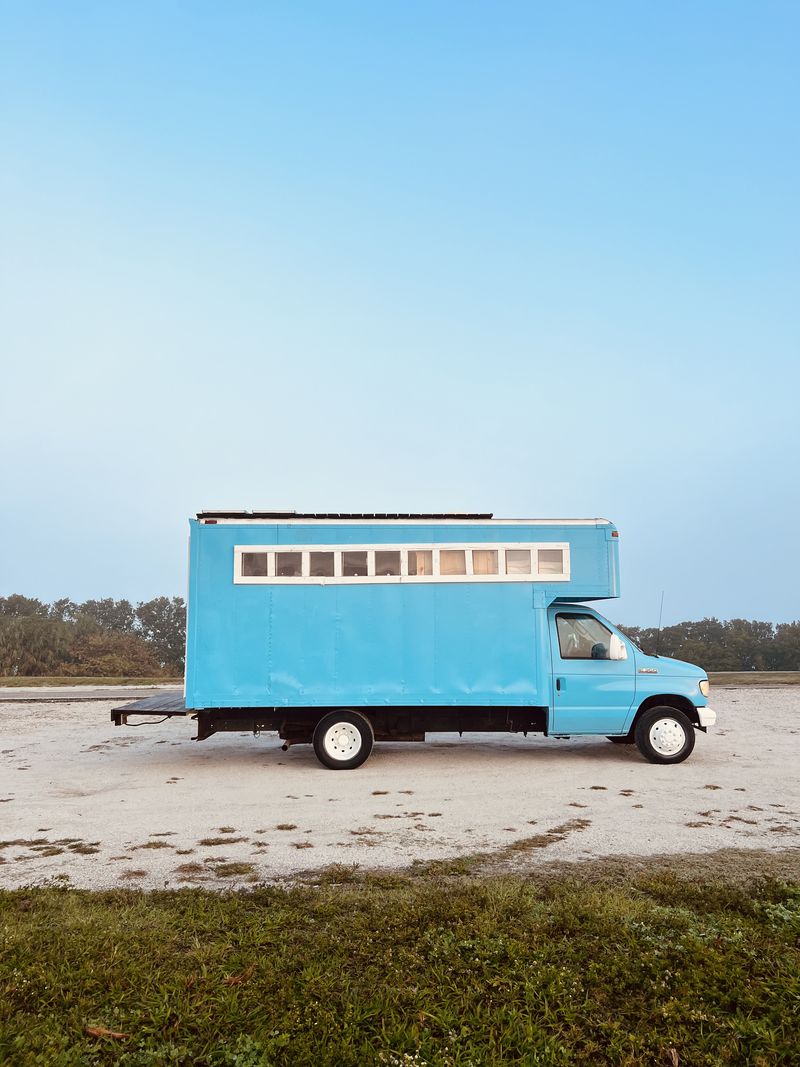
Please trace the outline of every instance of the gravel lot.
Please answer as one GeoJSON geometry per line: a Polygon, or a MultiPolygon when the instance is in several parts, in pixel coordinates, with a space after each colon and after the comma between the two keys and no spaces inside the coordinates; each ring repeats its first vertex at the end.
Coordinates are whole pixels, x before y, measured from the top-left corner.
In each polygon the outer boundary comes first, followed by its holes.
{"type": "Polygon", "coordinates": [[[431,735],[427,744],[378,744],[364,767],[348,773],[323,770],[307,745],[282,753],[277,735],[226,734],[198,744],[191,740],[194,724],[184,718],[136,728],[113,727],[108,712],[121,700],[87,700],[78,687],[71,703],[49,703],[44,689],[36,702],[4,702],[10,691],[0,692],[0,886],[13,887],[59,878],[79,887],[214,885],[231,886],[263,881],[280,882],[335,863],[372,868],[402,868],[414,863],[484,852],[531,868],[554,860],[576,862],[608,857],[698,854],[723,849],[795,851],[800,843],[800,687],[711,690],[719,724],[706,736],[700,734],[691,759],[675,768],[649,765],[633,747],[613,745],[602,739],[552,740],[512,735],[431,735]]]}

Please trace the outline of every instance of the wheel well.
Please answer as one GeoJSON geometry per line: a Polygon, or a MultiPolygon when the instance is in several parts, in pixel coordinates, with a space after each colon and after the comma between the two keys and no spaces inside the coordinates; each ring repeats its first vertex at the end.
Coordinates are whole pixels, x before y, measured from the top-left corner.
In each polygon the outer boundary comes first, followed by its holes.
{"type": "Polygon", "coordinates": [[[671,707],[684,712],[695,726],[699,726],[699,719],[696,706],[687,698],[676,694],[664,694],[647,697],[638,708],[630,727],[629,736],[633,736],[638,721],[645,712],[654,707],[671,707]]]}

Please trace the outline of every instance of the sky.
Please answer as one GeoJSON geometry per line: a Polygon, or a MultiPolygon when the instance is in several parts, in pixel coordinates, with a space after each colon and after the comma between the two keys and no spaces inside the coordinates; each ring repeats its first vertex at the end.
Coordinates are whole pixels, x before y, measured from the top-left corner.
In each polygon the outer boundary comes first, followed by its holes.
{"type": "Polygon", "coordinates": [[[783,621],[800,618],[800,213],[800,6],[793,2],[447,2],[205,2],[0,0],[0,595],[147,598],[185,593],[187,518],[202,508],[283,508],[310,511],[491,511],[501,517],[607,517],[619,526],[623,598],[603,609],[616,622],[655,625],[663,590],[665,623],[713,615],[783,621]]]}

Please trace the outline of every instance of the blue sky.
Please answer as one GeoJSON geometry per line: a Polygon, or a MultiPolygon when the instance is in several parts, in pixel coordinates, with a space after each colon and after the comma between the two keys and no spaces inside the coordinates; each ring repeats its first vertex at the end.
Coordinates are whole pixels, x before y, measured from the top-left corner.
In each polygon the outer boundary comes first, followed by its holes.
{"type": "Polygon", "coordinates": [[[799,219],[800,9],[796,3],[266,3],[31,3],[0,0],[0,166],[2,374],[0,593],[144,598],[185,589],[186,518],[202,507],[282,507],[303,510],[491,510],[500,516],[607,516],[621,529],[623,597],[607,614],[630,623],[652,624],[665,589],[665,621],[715,614],[785,620],[800,617],[799,219]]]}

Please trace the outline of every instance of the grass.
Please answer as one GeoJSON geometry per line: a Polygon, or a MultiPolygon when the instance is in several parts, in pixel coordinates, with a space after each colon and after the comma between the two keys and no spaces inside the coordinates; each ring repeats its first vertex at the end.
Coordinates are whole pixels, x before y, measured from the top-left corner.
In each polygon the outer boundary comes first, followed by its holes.
{"type": "Polygon", "coordinates": [[[183,685],[184,677],[84,677],[56,676],[0,676],[0,687],[80,686],[114,686],[183,685]]]}
{"type": "Polygon", "coordinates": [[[311,887],[221,894],[195,889],[145,894],[130,888],[94,894],[50,886],[0,893],[0,1062],[18,1065],[148,1067],[199,1064],[221,1067],[416,1065],[463,1067],[488,1064],[713,1065],[793,1063],[800,1040],[795,1007],[800,990],[800,886],[771,880],[748,886],[692,882],[667,874],[637,876],[622,883],[558,880],[538,884],[520,877],[479,879],[358,876],[355,868],[340,866],[311,887]]]}
{"type": "Polygon", "coordinates": [[[800,684],[800,671],[745,671],[741,672],[709,672],[709,678],[711,685],[735,687],[745,686],[772,685],[789,685],[800,684]]]}
{"type": "Polygon", "coordinates": [[[197,843],[202,846],[222,846],[245,841],[248,839],[242,836],[233,837],[229,836],[223,837],[208,837],[200,839],[197,843]]]}

